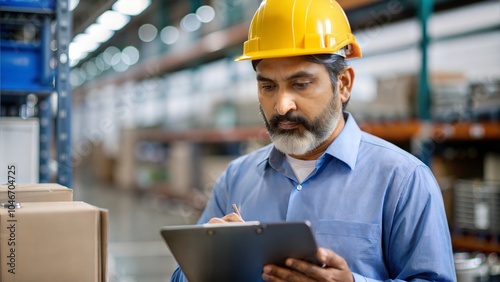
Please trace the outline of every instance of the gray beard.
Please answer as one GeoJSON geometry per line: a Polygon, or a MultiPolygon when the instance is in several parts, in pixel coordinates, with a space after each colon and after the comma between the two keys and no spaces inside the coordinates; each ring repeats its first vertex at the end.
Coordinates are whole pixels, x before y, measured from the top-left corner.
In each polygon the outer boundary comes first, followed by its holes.
{"type": "Polygon", "coordinates": [[[335,99],[336,95],[334,95],[327,107],[319,116],[307,125],[302,124],[305,128],[304,132],[300,133],[297,129],[286,132],[280,132],[281,130],[272,125],[267,120],[261,108],[260,109],[262,115],[274,146],[280,151],[286,154],[299,156],[304,155],[315,149],[328,139],[336,127],[342,115],[342,110],[338,107],[335,99]]]}

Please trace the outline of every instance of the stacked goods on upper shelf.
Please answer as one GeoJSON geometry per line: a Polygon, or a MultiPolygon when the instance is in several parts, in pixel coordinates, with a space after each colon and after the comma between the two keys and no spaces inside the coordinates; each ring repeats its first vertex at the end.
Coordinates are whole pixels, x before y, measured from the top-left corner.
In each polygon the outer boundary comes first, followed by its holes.
{"type": "Polygon", "coordinates": [[[476,83],[471,85],[471,102],[472,106],[471,113],[474,118],[479,119],[496,120],[500,120],[500,81],[493,82],[489,81],[483,83],[476,83]]]}
{"type": "Polygon", "coordinates": [[[462,73],[435,73],[430,76],[431,100],[431,116],[434,120],[441,121],[449,121],[468,120],[470,117],[470,94],[467,81],[465,77],[462,73]]]}
{"type": "Polygon", "coordinates": [[[416,113],[417,85],[417,76],[413,74],[402,74],[400,75],[378,78],[376,82],[376,93],[370,98],[363,100],[359,100],[358,97],[353,97],[348,108],[355,116],[367,121],[390,120],[407,120],[415,117],[416,113]]]}
{"type": "Polygon", "coordinates": [[[470,231],[497,236],[500,235],[500,182],[482,181],[474,181],[460,180],[455,184],[454,191],[454,220],[453,225],[456,230],[470,231]]]}
{"type": "MultiPolygon", "coordinates": [[[[466,121],[479,119],[498,120],[500,113],[500,82],[472,83],[461,72],[435,72],[429,75],[431,100],[430,113],[433,121],[446,122],[466,121]]],[[[414,74],[402,74],[398,75],[376,78],[376,94],[366,94],[366,98],[356,96],[365,94],[363,89],[355,89],[348,108],[353,114],[361,120],[372,121],[403,121],[417,118],[418,100],[418,76],[414,74]]]]}

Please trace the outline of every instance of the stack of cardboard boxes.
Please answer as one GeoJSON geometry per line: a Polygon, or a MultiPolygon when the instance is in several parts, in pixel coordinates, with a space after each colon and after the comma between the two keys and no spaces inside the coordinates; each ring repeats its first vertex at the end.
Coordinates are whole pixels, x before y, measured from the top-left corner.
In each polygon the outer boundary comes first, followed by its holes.
{"type": "Polygon", "coordinates": [[[0,281],[6,282],[23,281],[52,282],[57,281],[106,282],[107,272],[106,266],[107,256],[107,211],[83,202],[73,201],[73,195],[72,190],[57,184],[21,184],[11,183],[0,186],[0,263],[0,281]]]}

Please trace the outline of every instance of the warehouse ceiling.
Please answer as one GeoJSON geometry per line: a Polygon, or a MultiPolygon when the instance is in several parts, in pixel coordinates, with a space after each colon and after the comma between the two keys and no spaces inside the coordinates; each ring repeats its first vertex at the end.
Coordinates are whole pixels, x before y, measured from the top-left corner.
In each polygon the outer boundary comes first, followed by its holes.
{"type": "Polygon", "coordinates": [[[106,10],[110,9],[115,0],[89,0],[85,1],[80,1],[78,5],[73,12],[73,35],[81,32],[88,26],[95,21],[96,18],[106,10]]]}
{"type": "MultiPolygon", "coordinates": [[[[390,5],[398,4],[404,6],[404,11],[391,19],[392,22],[417,15],[416,14],[416,4],[418,0],[337,0],[346,11],[350,20],[353,30],[364,27],[371,18],[367,15],[375,14],[385,9],[390,5]]],[[[165,13],[159,17],[164,17],[166,22],[170,21],[179,20],[172,18],[170,10],[182,10],[178,13],[185,13],[189,12],[190,6],[211,5],[216,5],[220,2],[235,1],[233,0],[152,0],[152,5],[142,13],[133,19],[124,29],[125,30],[132,28],[142,21],[143,23],[160,13],[165,13]]],[[[73,36],[81,33],[99,17],[104,12],[110,9],[117,0],[80,0],[78,5],[73,12],[73,36]]],[[[435,4],[434,11],[439,11],[483,1],[486,0],[434,0],[435,4]]],[[[259,1],[257,0],[244,0],[247,1],[259,1]]],[[[103,43],[103,48],[107,45],[103,43]]]]}
{"type": "MultiPolygon", "coordinates": [[[[112,5],[117,1],[115,0],[80,0],[79,4],[73,12],[73,34],[77,34],[82,32],[100,16],[104,11],[111,9],[112,5]]],[[[182,0],[152,0],[151,6],[144,12],[142,16],[154,13],[155,10],[160,4],[166,7],[179,5],[177,4],[181,3],[185,3],[190,1],[182,0]]]]}
{"type": "MultiPolygon", "coordinates": [[[[81,0],[76,8],[73,12],[73,34],[77,34],[82,32],[97,19],[97,17],[112,6],[116,0],[81,0]]],[[[394,2],[395,0],[337,0],[348,13],[351,13],[356,16],[367,12],[390,2],[394,2]]],[[[476,2],[480,2],[485,0],[435,0],[436,6],[436,10],[448,9],[476,2]]],[[[182,2],[190,2],[185,0],[153,0],[151,6],[143,13],[147,15],[157,11],[156,7],[160,4],[164,7],[175,6],[182,2]]],[[[406,5],[415,5],[416,0],[401,0],[403,1],[395,1],[406,5]]],[[[226,0],[215,0],[210,2],[223,1],[228,1],[226,0]]],[[[193,2],[208,2],[197,0],[193,2]]]]}
{"type": "MultiPolygon", "coordinates": [[[[85,59],[74,66],[80,66],[87,60],[104,51],[107,47],[112,46],[123,48],[131,43],[126,41],[143,24],[148,23],[165,26],[177,23],[188,13],[192,12],[192,7],[198,7],[202,5],[210,5],[214,7],[225,4],[235,5],[233,0],[151,0],[151,5],[142,13],[133,17],[125,27],[119,30],[85,59]]],[[[366,29],[374,19],[385,20],[383,15],[391,6],[398,5],[399,12],[391,15],[390,19],[380,24],[392,23],[417,16],[417,5],[420,0],[338,0],[339,4],[344,7],[351,24],[353,31],[366,29]]],[[[79,4],[73,12],[73,35],[81,33],[90,25],[104,12],[111,9],[116,0],[80,0],[79,4]]],[[[489,0],[434,0],[434,11],[442,11],[479,2],[485,2],[489,0]]],[[[186,52],[185,56],[190,56],[189,63],[202,63],[198,59],[208,61],[224,54],[204,54],[202,58],[198,58],[200,52],[193,54],[186,52]]],[[[173,70],[172,64],[176,64],[177,69],[184,66],[176,60],[183,60],[177,56],[167,57],[163,59],[169,67],[165,66],[160,71],[173,70]]],[[[225,33],[225,36],[231,36],[242,42],[247,29],[238,28],[234,30],[238,35],[233,32],[225,33]]],[[[132,73],[129,75],[137,79],[140,75],[132,73]]],[[[140,66],[135,72],[144,72],[140,66]]],[[[257,2],[260,0],[240,0],[257,2]]],[[[159,58],[155,56],[156,63],[159,58]]],[[[196,50],[197,46],[190,49],[196,50]]],[[[231,44],[239,44],[239,41],[231,44]]],[[[124,76],[123,79],[131,79],[124,76]]],[[[200,42],[202,46],[204,42],[200,42]]]]}

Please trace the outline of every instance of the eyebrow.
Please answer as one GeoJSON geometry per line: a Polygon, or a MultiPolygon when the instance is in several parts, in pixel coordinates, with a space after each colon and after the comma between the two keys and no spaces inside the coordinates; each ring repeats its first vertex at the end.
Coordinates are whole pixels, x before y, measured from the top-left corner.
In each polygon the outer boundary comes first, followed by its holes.
{"type": "MultiPolygon", "coordinates": [[[[291,80],[304,77],[311,78],[315,76],[311,73],[304,71],[299,71],[287,77],[286,80],[291,80]]],[[[272,79],[265,77],[259,74],[258,73],[256,77],[257,81],[268,82],[274,82],[272,79]]]]}
{"type": "Polygon", "coordinates": [[[273,82],[273,80],[269,78],[267,78],[259,74],[258,73],[256,77],[257,81],[266,82],[273,82]]]}

